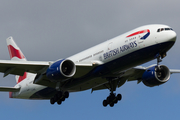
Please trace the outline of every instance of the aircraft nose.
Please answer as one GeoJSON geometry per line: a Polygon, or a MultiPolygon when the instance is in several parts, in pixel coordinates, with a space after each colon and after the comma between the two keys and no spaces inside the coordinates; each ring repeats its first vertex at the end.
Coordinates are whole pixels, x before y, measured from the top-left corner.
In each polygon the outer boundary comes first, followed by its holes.
{"type": "Polygon", "coordinates": [[[176,32],[172,30],[170,31],[171,30],[168,31],[164,31],[160,32],[159,36],[157,37],[160,38],[155,40],[157,44],[158,43],[171,42],[175,42],[176,40],[176,32]]]}
{"type": "Polygon", "coordinates": [[[168,34],[169,41],[174,41],[175,43],[176,39],[177,36],[175,31],[170,31],[168,34]]]}

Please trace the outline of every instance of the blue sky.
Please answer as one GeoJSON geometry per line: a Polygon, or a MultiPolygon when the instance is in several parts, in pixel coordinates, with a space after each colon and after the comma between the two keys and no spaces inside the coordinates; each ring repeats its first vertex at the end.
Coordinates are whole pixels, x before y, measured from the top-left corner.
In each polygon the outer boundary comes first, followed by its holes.
{"type": "MultiPolygon", "coordinates": [[[[61,0],[54,0],[50,1],[46,0],[21,0],[17,1],[11,0],[0,0],[0,42],[0,60],[9,59],[7,47],[5,39],[10,36],[13,36],[18,45],[26,56],[28,60],[43,61],[50,61],[68,57],[76,53],[109,39],[117,36],[123,33],[140,26],[148,24],[165,24],[170,26],[177,32],[177,37],[180,33],[180,29],[179,25],[180,17],[178,13],[180,10],[180,1],[175,0],[167,1],[160,0],[152,1],[137,0],[133,1],[128,0],[124,1],[112,0],[98,0],[94,1],[86,0],[67,1],[61,0]]],[[[173,119],[179,119],[180,117],[179,111],[180,107],[180,74],[173,74],[168,82],[160,86],[151,88],[147,87],[142,83],[138,84],[136,81],[132,82],[128,82],[116,91],[117,93],[121,93],[123,97],[121,101],[112,108],[108,106],[105,109],[102,105],[102,101],[109,95],[109,91],[107,90],[96,91],[91,94],[91,90],[74,93],[70,93],[70,96],[61,106],[57,105],[50,105],[49,100],[28,100],[12,99],[8,98],[8,93],[0,92],[0,119],[15,119],[22,120],[41,119],[45,120],[52,119],[68,119],[66,120],[77,119],[95,120],[100,119],[124,119],[128,120],[133,119],[143,120],[162,119],[166,120],[173,119]]],[[[179,52],[180,50],[179,46],[180,44],[178,36],[176,43],[171,50],[167,53],[167,57],[163,59],[161,64],[165,64],[170,68],[180,68],[179,62],[180,58],[179,52]]],[[[1,74],[0,85],[3,86],[15,86],[15,81],[14,76],[10,75],[3,79],[3,74],[1,74]]],[[[148,66],[156,63],[156,59],[143,65],[144,66],[148,66]]]]}

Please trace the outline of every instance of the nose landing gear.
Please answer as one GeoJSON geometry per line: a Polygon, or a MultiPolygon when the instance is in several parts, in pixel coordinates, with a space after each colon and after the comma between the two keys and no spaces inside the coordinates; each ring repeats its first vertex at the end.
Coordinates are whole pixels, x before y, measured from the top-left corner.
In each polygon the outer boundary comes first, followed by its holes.
{"type": "Polygon", "coordinates": [[[160,54],[159,53],[155,55],[155,58],[157,58],[157,64],[158,66],[161,61],[162,63],[162,59],[168,55],[166,53],[160,54]]]}

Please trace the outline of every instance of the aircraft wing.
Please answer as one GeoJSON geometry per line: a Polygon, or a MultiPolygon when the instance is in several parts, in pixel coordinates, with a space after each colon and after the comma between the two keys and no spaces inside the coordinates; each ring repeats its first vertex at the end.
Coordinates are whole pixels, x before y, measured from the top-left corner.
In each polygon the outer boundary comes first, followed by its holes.
{"type": "MultiPolygon", "coordinates": [[[[124,75],[129,76],[128,79],[128,81],[138,80],[141,79],[141,78],[143,74],[149,67],[146,67],[138,66],[136,67],[131,69],[126,72],[130,72],[130,74],[126,74],[124,75]]],[[[170,74],[176,73],[180,73],[180,70],[176,69],[168,69],[170,70],[170,74]]]]}
{"type": "Polygon", "coordinates": [[[41,73],[43,70],[48,68],[50,63],[49,62],[33,61],[21,61],[5,60],[0,60],[0,72],[3,72],[4,73],[4,77],[8,75],[9,74],[20,75],[21,77],[24,73],[25,72],[37,73],[41,73]]]}
{"type": "MultiPolygon", "coordinates": [[[[35,79],[34,83],[37,84],[52,87],[54,88],[56,85],[56,84],[49,81],[45,74],[47,69],[53,62],[39,61],[24,61],[6,60],[0,60],[0,72],[4,73],[4,77],[5,77],[10,74],[23,76],[24,72],[28,72],[36,74],[38,79],[35,79]]],[[[76,66],[76,74],[72,77],[76,78],[86,74],[96,66],[101,63],[97,62],[99,61],[95,61],[92,63],[81,63],[75,64],[76,66]]],[[[1,92],[1,88],[0,90],[1,92]]]]}
{"type": "Polygon", "coordinates": [[[176,69],[170,69],[170,72],[171,74],[176,73],[180,73],[180,70],[176,69]]]}
{"type": "MultiPolygon", "coordinates": [[[[34,74],[42,73],[42,72],[47,70],[47,69],[51,64],[53,62],[41,61],[22,61],[6,60],[0,60],[0,72],[3,72],[4,73],[4,77],[8,75],[9,74],[20,75],[21,77],[24,73],[25,72],[36,73],[34,74]]],[[[100,63],[77,63],[79,64],[75,64],[78,70],[82,72],[87,68],[94,66],[95,66],[100,63]],[[82,66],[84,70],[80,70],[78,69],[81,69],[82,66]]]]}
{"type": "MultiPolygon", "coordinates": [[[[82,63],[77,63],[75,64],[76,68],[76,72],[74,76],[73,75],[73,79],[75,78],[79,78],[85,75],[90,72],[93,68],[103,63],[99,62],[100,61],[92,61],[87,63],[80,62],[82,63]]],[[[50,82],[50,81],[46,76],[45,74],[39,74],[34,81],[35,85],[36,84],[42,85],[50,87],[55,88],[57,84],[54,82],[50,82]]],[[[68,79],[61,82],[65,82],[72,79],[68,79]]]]}
{"type": "MultiPolygon", "coordinates": [[[[112,75],[113,77],[117,76],[118,78],[119,79],[115,79],[114,84],[115,82],[115,86],[119,87],[123,85],[126,81],[136,81],[137,79],[137,84],[138,84],[143,80],[141,79],[143,74],[149,67],[146,67],[138,66],[133,68],[132,68],[126,71],[125,71],[118,73],[114,73],[114,75],[112,75]]],[[[108,89],[110,88],[109,83],[105,83],[105,84],[92,88],[92,92],[93,91],[104,89],[108,89]]],[[[180,70],[176,69],[168,69],[170,70],[170,74],[176,73],[180,73],[180,70]]]]}

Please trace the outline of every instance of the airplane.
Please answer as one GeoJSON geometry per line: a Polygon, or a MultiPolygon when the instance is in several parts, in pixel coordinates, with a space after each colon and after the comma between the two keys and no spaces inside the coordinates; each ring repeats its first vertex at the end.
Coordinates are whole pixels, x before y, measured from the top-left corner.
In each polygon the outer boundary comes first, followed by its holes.
{"type": "Polygon", "coordinates": [[[180,69],[169,69],[167,66],[159,64],[166,55],[167,51],[173,46],[176,40],[176,32],[170,27],[166,25],[158,24],[153,24],[149,25],[142,26],[111,39],[74,55],[64,59],[60,59],[55,61],[28,61],[20,49],[14,41],[12,37],[6,39],[9,52],[11,60],[0,60],[0,72],[4,73],[4,78],[10,74],[14,75],[17,83],[14,87],[0,87],[0,91],[9,92],[9,98],[28,99],[33,99],[37,100],[45,99],[49,100],[52,105],[56,103],[59,105],[68,98],[70,92],[77,92],[86,90],[91,89],[91,92],[99,90],[109,89],[110,93],[106,99],[104,99],[102,103],[105,108],[108,104],[111,108],[119,101],[122,99],[122,95],[115,93],[116,89],[124,85],[126,81],[137,81],[137,83],[143,82],[142,83],[147,86],[150,87],[158,86],[165,83],[169,80],[172,73],[180,73],[180,69]],[[157,63],[148,67],[137,66],[157,58],[157,63]]]}

